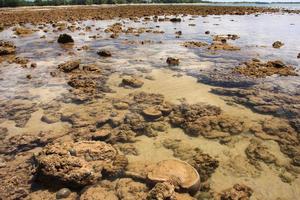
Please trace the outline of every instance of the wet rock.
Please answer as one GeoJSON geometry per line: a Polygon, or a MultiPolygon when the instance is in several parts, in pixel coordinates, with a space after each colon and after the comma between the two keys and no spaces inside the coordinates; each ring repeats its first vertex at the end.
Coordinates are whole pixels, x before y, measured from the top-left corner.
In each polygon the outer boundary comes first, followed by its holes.
{"type": "Polygon", "coordinates": [[[148,188],[145,183],[138,182],[133,180],[129,178],[120,178],[116,185],[116,194],[118,195],[119,199],[125,200],[142,199],[146,199],[148,188]]]}
{"type": "Polygon", "coordinates": [[[37,64],[35,63],[31,63],[30,67],[32,68],[36,68],[37,66],[37,64]]]}
{"type": "Polygon", "coordinates": [[[158,109],[154,107],[149,107],[143,110],[143,115],[144,115],[146,119],[150,119],[151,120],[156,119],[162,116],[162,112],[158,109]]]}
{"type": "Polygon", "coordinates": [[[144,81],[142,81],[137,78],[133,77],[127,77],[122,79],[122,84],[120,85],[127,86],[134,88],[138,88],[142,87],[144,83],[142,82],[144,81]]]}
{"type": "Polygon", "coordinates": [[[254,60],[246,62],[245,63],[237,67],[233,70],[233,72],[245,75],[246,76],[258,78],[264,78],[268,76],[274,75],[274,74],[282,76],[298,76],[298,75],[293,67],[285,65],[282,61],[277,60],[273,61],[269,61],[266,63],[264,63],[256,59],[252,59],[254,60]]]}
{"type": "Polygon", "coordinates": [[[98,130],[92,133],[91,133],[93,141],[94,140],[104,141],[107,140],[111,135],[111,130],[105,129],[100,129],[102,130],[98,130]]]}
{"type": "Polygon", "coordinates": [[[261,169],[261,167],[258,161],[256,160],[260,160],[266,163],[267,164],[275,163],[276,161],[276,157],[267,150],[269,149],[260,142],[260,141],[252,139],[250,142],[249,146],[246,148],[245,152],[251,164],[252,164],[258,168],[261,169]]]}
{"type": "Polygon", "coordinates": [[[47,112],[41,117],[41,121],[42,121],[46,123],[51,124],[59,122],[61,118],[61,114],[59,113],[51,112],[47,112]]]}
{"type": "Polygon", "coordinates": [[[299,60],[300,58],[300,52],[297,57],[299,60]]]}
{"type": "Polygon", "coordinates": [[[181,22],[181,18],[171,18],[170,21],[173,22],[181,22]]]}
{"type": "Polygon", "coordinates": [[[226,39],[224,44],[224,40],[221,40],[221,42],[214,42],[210,45],[209,45],[208,49],[211,50],[216,50],[214,51],[218,50],[231,51],[236,51],[240,50],[240,47],[234,46],[226,43],[226,39]]]}
{"type": "Polygon", "coordinates": [[[23,36],[28,35],[33,33],[34,32],[30,29],[23,27],[16,27],[15,29],[14,27],[15,34],[18,35],[23,36]]]}
{"type": "Polygon", "coordinates": [[[94,183],[101,178],[101,174],[109,175],[111,173],[115,173],[124,169],[124,159],[126,163],[126,158],[123,156],[118,154],[116,150],[110,145],[104,142],[92,141],[83,141],[74,143],[70,142],[61,144],[57,143],[45,147],[35,158],[37,169],[37,176],[39,180],[45,183],[51,183],[52,181],[56,181],[70,187],[80,187],[94,183]],[[75,156],[69,152],[70,149],[76,152],[75,156]]]}
{"type": "Polygon", "coordinates": [[[168,57],[166,61],[166,63],[170,66],[175,66],[179,65],[179,59],[171,57],[168,57]]]}
{"type": "Polygon", "coordinates": [[[191,192],[194,192],[200,189],[200,177],[198,173],[192,166],[185,162],[178,160],[165,160],[156,164],[153,168],[148,174],[148,177],[151,181],[156,182],[169,182],[177,184],[183,189],[185,189],[191,192]]]}
{"type": "Polygon", "coordinates": [[[95,185],[88,187],[83,190],[81,195],[79,199],[82,200],[100,199],[112,200],[119,200],[118,196],[116,196],[115,192],[110,190],[107,188],[101,186],[95,185]]]}
{"type": "Polygon", "coordinates": [[[131,155],[138,156],[139,154],[138,149],[132,144],[124,143],[120,143],[114,146],[117,146],[118,149],[126,155],[131,155]]]}
{"type": "Polygon", "coordinates": [[[201,47],[209,45],[208,44],[204,42],[190,41],[188,42],[184,42],[183,45],[184,47],[191,48],[198,48],[201,47]]]}
{"type": "Polygon", "coordinates": [[[172,199],[174,198],[175,190],[175,186],[167,182],[163,182],[161,183],[157,183],[150,191],[147,196],[147,200],[165,200],[172,199]]]}
{"type": "Polygon", "coordinates": [[[70,189],[67,188],[63,188],[59,190],[56,194],[56,199],[63,199],[68,197],[71,193],[70,189]]]}
{"type": "Polygon", "coordinates": [[[283,44],[281,41],[277,41],[272,44],[273,48],[282,48],[280,47],[284,46],[284,42],[283,44]]]}
{"type": "Polygon", "coordinates": [[[74,43],[74,41],[72,37],[70,35],[66,34],[60,34],[58,39],[57,42],[63,44],[70,43],[74,43]]]}
{"type": "Polygon", "coordinates": [[[210,34],[210,31],[205,31],[205,34],[208,34],[206,35],[210,34]]]}
{"type": "Polygon", "coordinates": [[[8,41],[0,40],[0,55],[5,55],[14,54],[16,51],[16,47],[13,42],[8,41]]]}
{"type": "Polygon", "coordinates": [[[0,127],[0,140],[1,140],[5,139],[8,134],[8,129],[5,127],[0,127]]]}
{"type": "Polygon", "coordinates": [[[226,35],[216,35],[213,37],[213,41],[220,41],[218,42],[222,41],[221,42],[225,40],[225,41],[228,40],[234,40],[239,39],[239,36],[235,34],[228,34],[226,35]]]}
{"type": "Polygon", "coordinates": [[[105,57],[111,57],[112,55],[110,51],[106,50],[100,50],[96,53],[100,56],[105,57]]]}
{"type": "Polygon", "coordinates": [[[3,144],[1,144],[0,152],[4,154],[8,154],[12,155],[16,154],[20,152],[24,152],[35,148],[38,147],[42,147],[51,142],[54,138],[49,137],[49,132],[42,132],[42,131],[39,133],[34,135],[34,134],[25,133],[12,136],[3,141],[3,144]]]}
{"type": "Polygon", "coordinates": [[[58,69],[59,69],[66,73],[72,72],[73,70],[78,69],[81,61],[79,60],[75,60],[73,61],[69,61],[62,64],[58,65],[58,69]]]}
{"type": "Polygon", "coordinates": [[[233,187],[225,190],[219,194],[218,194],[216,199],[221,200],[241,200],[241,199],[245,200],[249,200],[252,195],[253,191],[251,188],[245,185],[239,184],[235,184],[233,187]]]}
{"type": "Polygon", "coordinates": [[[110,26],[106,29],[105,30],[106,34],[107,33],[111,32],[115,34],[119,34],[119,33],[123,32],[123,27],[121,23],[114,23],[114,24],[110,26]]]}

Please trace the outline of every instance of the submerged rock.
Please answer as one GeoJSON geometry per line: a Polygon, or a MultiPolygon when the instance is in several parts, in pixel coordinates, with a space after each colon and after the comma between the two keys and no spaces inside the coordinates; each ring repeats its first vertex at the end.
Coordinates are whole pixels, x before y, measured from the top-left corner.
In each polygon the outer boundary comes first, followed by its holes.
{"type": "Polygon", "coordinates": [[[149,107],[143,110],[143,115],[148,119],[156,119],[162,116],[162,112],[158,109],[154,107],[149,107]]]}
{"type": "Polygon", "coordinates": [[[166,61],[166,63],[170,66],[175,66],[179,65],[179,59],[171,57],[168,57],[166,61]]]}
{"type": "Polygon", "coordinates": [[[219,200],[249,200],[252,195],[253,191],[251,188],[245,185],[240,184],[236,184],[232,187],[234,188],[230,188],[223,191],[219,194],[218,194],[216,199],[219,200]]]}
{"type": "Polygon", "coordinates": [[[195,168],[194,168],[186,162],[178,160],[163,160],[158,163],[152,168],[148,174],[148,177],[151,181],[156,182],[169,182],[173,184],[173,185],[177,185],[184,189],[189,190],[187,191],[193,192],[198,191],[200,187],[200,177],[198,173],[195,168]]]}
{"type": "Polygon", "coordinates": [[[57,42],[60,43],[64,44],[69,43],[74,43],[74,41],[72,37],[70,35],[66,34],[60,34],[58,39],[57,42]]]}
{"type": "Polygon", "coordinates": [[[13,42],[8,41],[0,40],[0,55],[5,55],[14,54],[16,51],[16,47],[13,42]]]}
{"type": "Polygon", "coordinates": [[[31,34],[34,32],[32,30],[24,27],[16,27],[14,30],[16,35],[18,35],[22,36],[31,34]]]}
{"type": "Polygon", "coordinates": [[[110,51],[106,50],[100,50],[96,53],[100,56],[105,57],[111,57],[112,55],[110,51]]]}
{"type": "Polygon", "coordinates": [[[281,41],[277,41],[272,44],[273,48],[282,48],[280,47],[284,46],[284,42],[283,44],[281,41]]]}
{"type": "Polygon", "coordinates": [[[207,48],[210,50],[217,50],[232,51],[236,51],[240,50],[240,47],[235,46],[227,44],[226,41],[227,40],[223,40],[220,42],[214,42],[207,48]]]}
{"type": "Polygon", "coordinates": [[[71,193],[71,190],[67,188],[63,188],[59,190],[56,194],[56,198],[59,199],[67,198],[71,193]]]}

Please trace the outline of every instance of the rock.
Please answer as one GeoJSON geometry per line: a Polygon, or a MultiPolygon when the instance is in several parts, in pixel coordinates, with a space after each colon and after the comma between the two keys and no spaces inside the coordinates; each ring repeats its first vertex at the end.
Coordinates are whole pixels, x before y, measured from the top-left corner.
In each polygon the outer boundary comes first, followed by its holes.
{"type": "Polygon", "coordinates": [[[112,55],[110,51],[106,50],[100,50],[96,53],[100,56],[105,57],[111,57],[112,55]]]}
{"type": "Polygon", "coordinates": [[[0,40],[0,55],[5,55],[14,54],[16,51],[16,47],[13,42],[8,41],[0,40]]]}
{"type": "Polygon", "coordinates": [[[59,190],[56,194],[56,199],[63,199],[68,197],[71,193],[70,189],[67,188],[63,188],[59,190]]]}
{"type": "Polygon", "coordinates": [[[170,66],[174,66],[179,65],[179,59],[171,57],[168,57],[166,61],[166,63],[170,66]]]}
{"type": "Polygon", "coordinates": [[[31,63],[30,67],[32,68],[36,68],[37,66],[37,64],[35,63],[31,63]]]}
{"type": "Polygon", "coordinates": [[[185,189],[191,192],[194,192],[199,190],[200,186],[200,177],[198,173],[195,168],[194,168],[186,162],[178,160],[164,160],[159,162],[149,171],[148,176],[149,180],[153,181],[154,182],[169,182],[178,184],[182,189],[185,189]]]}
{"type": "Polygon", "coordinates": [[[210,31],[205,31],[205,34],[210,34],[210,31]]]}
{"type": "Polygon", "coordinates": [[[57,42],[63,44],[70,43],[74,43],[74,41],[72,37],[70,35],[66,34],[60,34],[58,39],[57,42]]]}
{"type": "Polygon", "coordinates": [[[280,47],[284,46],[284,42],[283,44],[281,41],[277,41],[272,44],[273,48],[282,48],[280,47]]]}
{"type": "Polygon", "coordinates": [[[165,200],[172,199],[174,198],[175,190],[175,186],[167,182],[163,182],[161,183],[157,183],[150,191],[147,196],[147,200],[165,200]]]}
{"type": "Polygon", "coordinates": [[[31,79],[33,77],[29,74],[27,75],[26,76],[27,79],[31,79]]]}
{"type": "Polygon", "coordinates": [[[299,52],[297,58],[300,59],[300,54],[299,52]]]}
{"type": "Polygon", "coordinates": [[[98,130],[92,133],[91,136],[92,134],[92,139],[94,140],[98,140],[103,141],[107,139],[111,136],[111,130],[105,129],[101,129],[103,130],[98,130]]]}
{"type": "Polygon", "coordinates": [[[16,27],[14,30],[16,35],[18,35],[22,36],[31,34],[34,32],[32,30],[24,27],[16,27]]]}
{"type": "Polygon", "coordinates": [[[226,43],[226,40],[222,39],[221,42],[214,42],[207,48],[210,50],[217,50],[232,51],[236,51],[240,50],[240,47],[233,46],[226,43]]]}
{"type": "Polygon", "coordinates": [[[183,45],[184,47],[191,48],[198,48],[201,47],[209,45],[208,44],[204,42],[190,41],[188,42],[184,42],[183,45]]]}
{"type": "Polygon", "coordinates": [[[8,134],[8,129],[5,127],[0,127],[0,140],[4,140],[8,134]]]}
{"type": "Polygon", "coordinates": [[[170,21],[173,22],[181,22],[181,18],[171,18],[170,21]]]}
{"type": "Polygon", "coordinates": [[[262,143],[258,140],[252,139],[250,142],[249,146],[246,148],[245,152],[247,156],[250,161],[250,163],[257,167],[259,170],[261,167],[258,161],[259,159],[267,164],[275,163],[277,160],[275,156],[271,153],[270,152],[266,146],[262,145],[262,143]]]}
{"type": "Polygon", "coordinates": [[[268,76],[274,75],[274,74],[282,76],[299,76],[296,72],[294,67],[285,65],[282,61],[278,60],[273,61],[269,61],[266,63],[264,63],[256,59],[252,59],[251,61],[248,61],[233,69],[233,72],[241,74],[246,76],[258,78],[264,78],[268,76]]]}
{"type": "Polygon", "coordinates": [[[144,116],[146,117],[144,118],[151,119],[156,119],[161,117],[162,116],[162,112],[158,109],[155,107],[149,107],[147,108],[142,111],[144,116]]]}
{"type": "Polygon", "coordinates": [[[225,40],[225,41],[228,40],[234,40],[239,39],[239,36],[235,34],[228,34],[226,35],[216,35],[213,37],[213,41],[217,41],[221,42],[225,40]]]}
{"type": "Polygon", "coordinates": [[[232,187],[234,188],[230,188],[223,191],[219,194],[218,194],[216,199],[219,200],[250,200],[251,195],[252,197],[253,190],[249,187],[245,185],[240,184],[236,184],[232,187]]]}
{"type": "Polygon", "coordinates": [[[139,182],[129,178],[122,178],[118,180],[118,181],[115,188],[116,190],[116,194],[118,194],[119,199],[126,200],[135,200],[133,199],[140,200],[145,200],[147,195],[148,189],[147,185],[144,183],[139,182]]]}
{"type": "Polygon", "coordinates": [[[138,88],[142,87],[144,83],[142,83],[144,82],[136,78],[132,77],[127,77],[129,78],[124,78],[122,79],[122,83],[121,85],[125,86],[129,86],[133,88],[138,88]]]}
{"type": "Polygon", "coordinates": [[[79,199],[80,200],[119,200],[119,199],[116,195],[114,191],[112,191],[107,188],[101,186],[95,185],[88,187],[83,190],[81,195],[79,199]]]}
{"type": "Polygon", "coordinates": [[[82,141],[80,142],[66,142],[61,144],[57,143],[45,147],[35,158],[35,163],[37,167],[36,172],[38,180],[47,183],[51,183],[53,180],[56,183],[62,183],[69,187],[75,188],[96,183],[101,177],[101,175],[106,176],[112,175],[121,171],[127,164],[126,158],[118,153],[112,146],[106,143],[97,141],[82,141]],[[72,150],[72,153],[69,151],[72,150]]]}
{"type": "Polygon", "coordinates": [[[81,61],[79,60],[75,60],[73,61],[69,61],[59,65],[58,66],[59,69],[66,73],[72,72],[73,70],[78,69],[81,61]]]}

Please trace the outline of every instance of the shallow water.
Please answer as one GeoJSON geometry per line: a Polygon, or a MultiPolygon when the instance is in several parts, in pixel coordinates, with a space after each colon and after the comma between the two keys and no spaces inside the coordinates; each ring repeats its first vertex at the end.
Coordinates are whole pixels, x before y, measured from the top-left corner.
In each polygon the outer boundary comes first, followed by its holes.
{"type": "MultiPolygon", "coordinates": [[[[163,95],[166,101],[176,104],[184,102],[191,104],[204,103],[220,107],[226,115],[236,117],[243,120],[247,126],[257,125],[260,120],[272,120],[272,116],[259,114],[243,106],[229,102],[226,98],[211,93],[212,86],[197,82],[197,76],[219,69],[230,69],[236,66],[241,62],[255,57],[264,61],[280,59],[286,63],[294,66],[299,72],[300,64],[297,56],[300,51],[300,41],[298,37],[300,32],[299,15],[263,14],[258,16],[214,16],[200,17],[185,16],[180,23],[144,21],[135,22],[127,19],[120,19],[105,21],[85,21],[74,24],[81,27],[91,26],[92,31],[62,31],[72,35],[75,41],[74,46],[61,46],[55,41],[61,32],[53,32],[51,25],[46,24],[47,34],[40,30],[28,36],[15,36],[11,28],[0,33],[0,39],[13,41],[17,47],[17,56],[25,57],[37,64],[37,68],[22,68],[18,65],[5,62],[0,63],[0,101],[7,102],[27,98],[28,103],[36,103],[37,110],[32,112],[29,120],[24,127],[16,127],[14,121],[4,117],[0,120],[0,126],[8,129],[8,137],[26,133],[33,135],[40,131],[52,131],[50,136],[62,141],[68,141],[73,139],[71,124],[61,121],[50,124],[40,121],[47,109],[41,109],[41,104],[54,103],[61,104],[60,112],[67,114],[78,113],[87,119],[91,118],[93,113],[103,109],[107,112],[116,112],[112,108],[111,102],[115,99],[127,99],[129,94],[133,92],[159,93],[163,95]],[[58,65],[66,61],[80,59],[82,64],[95,64],[111,70],[107,84],[114,92],[105,94],[104,98],[95,100],[90,103],[80,104],[62,102],[63,95],[69,93],[70,88],[64,75],[53,77],[49,74],[57,69],[58,65]],[[211,43],[213,34],[237,34],[240,38],[228,43],[241,47],[241,51],[210,51],[205,48],[187,48],[181,45],[186,41],[200,41],[211,43]],[[116,39],[109,38],[110,34],[103,31],[108,26],[120,21],[127,27],[144,27],[148,29],[164,31],[164,34],[144,33],[137,36],[130,34],[122,34],[116,39]],[[119,86],[124,75],[133,75],[139,77],[145,84],[139,89],[130,89],[119,86]],[[164,61],[170,56],[180,58],[180,66],[171,68],[164,61]],[[109,49],[114,56],[107,58],[101,58],[96,53],[98,49],[109,49]],[[272,43],[278,40],[284,42],[284,46],[279,49],[272,48],[272,43]],[[128,41],[135,41],[151,40],[151,44],[128,44],[128,41]],[[76,50],[84,45],[90,46],[90,50],[76,50]],[[175,31],[183,31],[183,36],[176,38],[175,31]],[[88,38],[94,35],[99,35],[97,39],[88,38]],[[32,79],[27,79],[26,74],[31,74],[32,79]],[[209,35],[203,34],[207,30],[211,31],[209,35]],[[46,39],[39,38],[46,34],[46,39]],[[151,76],[151,81],[146,76],[151,76]]],[[[166,159],[175,158],[174,153],[163,145],[165,139],[179,140],[182,147],[197,148],[219,160],[220,165],[210,179],[212,191],[218,192],[231,187],[236,183],[244,183],[253,189],[253,199],[297,199],[300,194],[300,180],[296,174],[290,183],[283,182],[278,176],[286,171],[284,166],[291,162],[289,158],[281,152],[277,142],[265,139],[263,143],[276,157],[278,164],[266,164],[261,162],[262,168],[259,170],[249,163],[244,152],[254,135],[246,132],[233,138],[226,146],[215,139],[208,139],[202,136],[192,137],[188,135],[181,129],[168,126],[166,130],[154,137],[138,136],[133,144],[139,155],[128,155],[129,166],[139,163],[154,163],[166,159]]],[[[259,81],[259,83],[277,85],[284,91],[295,93],[300,89],[300,77],[281,77],[273,76],[259,81]]],[[[39,151],[40,147],[30,149],[30,153],[39,151]]],[[[25,25],[29,27],[36,29],[34,25],[25,25]]],[[[125,114],[120,111],[120,115],[125,114]]]]}

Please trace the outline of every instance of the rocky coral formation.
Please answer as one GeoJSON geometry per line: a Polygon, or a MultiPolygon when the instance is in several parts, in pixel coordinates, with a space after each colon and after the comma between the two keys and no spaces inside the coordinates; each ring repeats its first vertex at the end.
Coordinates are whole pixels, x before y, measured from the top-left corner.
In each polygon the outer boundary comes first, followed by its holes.
{"type": "Polygon", "coordinates": [[[16,51],[16,47],[13,42],[8,41],[0,40],[0,55],[5,55],[14,54],[16,51]]]}
{"type": "Polygon", "coordinates": [[[28,35],[33,33],[33,30],[29,29],[30,28],[20,27],[16,27],[15,29],[14,27],[15,34],[21,36],[23,36],[28,35]]]}
{"type": "Polygon", "coordinates": [[[79,68],[80,62],[80,60],[71,60],[73,61],[69,61],[62,64],[58,65],[58,69],[62,70],[63,72],[67,73],[79,68]]]}
{"type": "Polygon", "coordinates": [[[74,41],[72,37],[70,35],[66,34],[63,34],[59,35],[57,42],[63,44],[70,43],[74,43],[74,41]]]}
{"type": "Polygon", "coordinates": [[[207,43],[198,41],[187,41],[189,42],[184,42],[183,45],[184,47],[191,48],[198,48],[203,47],[209,45],[207,43]]]}
{"type": "Polygon", "coordinates": [[[283,44],[281,41],[277,41],[272,44],[273,48],[282,48],[280,47],[284,46],[284,42],[283,44]]]}
{"type": "Polygon", "coordinates": [[[152,190],[148,193],[147,200],[163,200],[172,199],[176,199],[174,195],[175,195],[175,189],[174,185],[171,184],[167,182],[163,182],[162,183],[158,183],[151,189],[152,190]]]}
{"type": "Polygon", "coordinates": [[[54,180],[70,187],[79,187],[95,183],[95,182],[101,178],[101,174],[105,176],[121,172],[127,166],[127,161],[125,157],[121,155],[110,145],[104,142],[92,141],[84,141],[72,143],[70,142],[61,144],[57,143],[45,147],[35,158],[37,169],[38,180],[45,183],[50,182],[54,180]]]}
{"type": "Polygon", "coordinates": [[[230,96],[234,102],[247,106],[257,112],[267,114],[271,114],[277,116],[284,117],[290,119],[295,119],[300,116],[299,108],[300,102],[299,95],[295,94],[291,95],[283,93],[279,93],[275,91],[274,92],[266,90],[260,88],[244,89],[232,89],[218,88],[214,88],[211,92],[219,95],[230,96]]]}
{"type": "Polygon", "coordinates": [[[173,184],[171,185],[179,186],[183,189],[185,189],[191,192],[194,192],[199,190],[200,186],[200,177],[197,171],[192,166],[187,163],[183,161],[177,160],[163,160],[155,165],[150,171],[148,174],[148,177],[151,181],[156,182],[169,182],[173,184]]]}
{"type": "Polygon", "coordinates": [[[250,61],[246,62],[239,66],[234,69],[233,72],[241,74],[246,76],[258,78],[264,78],[268,76],[274,75],[274,74],[282,76],[298,76],[298,75],[295,71],[294,67],[290,66],[288,66],[281,61],[278,60],[274,61],[269,61],[265,63],[264,63],[257,59],[253,59],[250,61]]]}
{"type": "Polygon", "coordinates": [[[179,127],[183,128],[186,133],[195,136],[201,135],[207,138],[218,138],[227,137],[231,135],[236,135],[242,133],[244,130],[243,122],[239,119],[234,118],[221,114],[221,109],[217,107],[203,104],[195,104],[191,105],[184,104],[177,106],[174,111],[170,118],[171,123],[175,126],[179,126],[179,127]]]}
{"type": "Polygon", "coordinates": [[[245,152],[251,164],[252,164],[258,168],[259,169],[261,169],[261,167],[258,161],[259,159],[267,164],[275,163],[276,161],[276,157],[271,153],[270,152],[266,146],[262,145],[262,143],[258,140],[252,139],[250,142],[249,146],[246,148],[245,152]]]}
{"type": "Polygon", "coordinates": [[[96,185],[95,185],[88,187],[83,190],[81,195],[79,199],[82,200],[100,199],[115,200],[119,200],[119,199],[115,193],[115,192],[104,187],[96,185]]]}
{"type": "Polygon", "coordinates": [[[234,40],[239,39],[239,36],[235,34],[229,34],[225,35],[216,35],[213,37],[213,41],[218,41],[227,43],[226,42],[226,40],[234,40]]]}
{"type": "Polygon", "coordinates": [[[188,144],[183,143],[181,140],[167,139],[163,141],[163,146],[168,149],[170,149],[173,151],[173,155],[178,158],[187,162],[197,170],[200,176],[201,180],[201,182],[206,182],[211,176],[219,165],[219,161],[215,159],[208,154],[202,152],[200,149],[192,147],[188,144]]]}
{"type": "Polygon", "coordinates": [[[240,50],[240,47],[234,46],[227,43],[226,40],[222,40],[222,42],[216,41],[214,42],[210,45],[209,45],[208,49],[210,50],[214,50],[214,51],[218,50],[231,51],[236,51],[240,50]]]}
{"type": "Polygon", "coordinates": [[[226,190],[225,190],[218,195],[216,199],[221,200],[249,200],[252,195],[253,191],[251,188],[245,185],[241,184],[235,184],[233,187],[226,190]]]}

